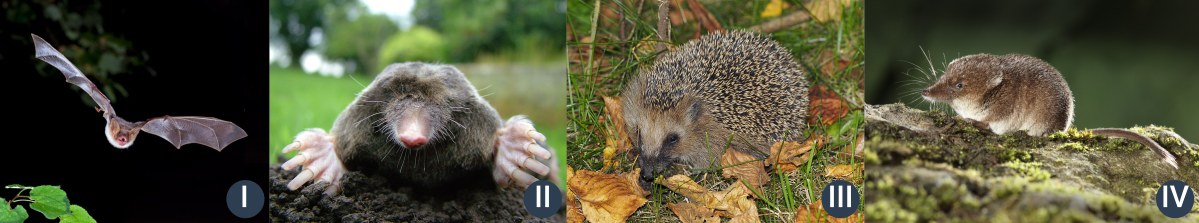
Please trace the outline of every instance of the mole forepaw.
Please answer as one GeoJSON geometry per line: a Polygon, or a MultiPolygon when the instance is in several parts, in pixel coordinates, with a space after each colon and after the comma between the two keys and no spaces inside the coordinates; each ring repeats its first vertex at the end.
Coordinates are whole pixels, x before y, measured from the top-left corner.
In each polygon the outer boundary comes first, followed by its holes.
{"type": "Polygon", "coordinates": [[[297,135],[295,141],[284,148],[282,152],[301,151],[281,166],[286,170],[291,170],[297,167],[302,167],[302,171],[288,183],[288,189],[295,190],[301,187],[308,182],[319,181],[329,182],[330,186],[326,189],[326,194],[336,194],[340,188],[340,179],[345,174],[345,169],[337,156],[333,146],[333,140],[331,136],[323,130],[318,128],[312,128],[304,131],[297,135]]]}
{"type": "Polygon", "coordinates": [[[516,116],[509,119],[499,131],[497,141],[496,165],[493,171],[493,177],[499,185],[519,188],[523,188],[540,179],[557,181],[558,168],[556,158],[545,143],[546,137],[534,128],[532,122],[523,116],[516,116]]]}

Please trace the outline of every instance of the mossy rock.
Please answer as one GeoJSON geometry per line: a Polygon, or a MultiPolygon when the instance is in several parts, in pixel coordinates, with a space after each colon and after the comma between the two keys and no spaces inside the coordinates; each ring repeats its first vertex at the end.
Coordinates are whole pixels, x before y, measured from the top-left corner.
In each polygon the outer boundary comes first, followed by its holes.
{"type": "Polygon", "coordinates": [[[1022,131],[1000,135],[978,129],[961,119],[939,111],[925,111],[909,108],[901,104],[868,105],[865,109],[867,119],[865,148],[868,155],[865,188],[867,221],[933,221],[1068,222],[1128,221],[1133,222],[1199,222],[1199,210],[1179,219],[1167,218],[1155,207],[1154,194],[1162,182],[1175,179],[1191,183],[1199,181],[1199,147],[1169,135],[1170,128],[1157,126],[1135,127],[1129,130],[1149,136],[1175,155],[1181,165],[1177,170],[1161,161],[1161,157],[1149,148],[1130,140],[1096,136],[1085,130],[1071,129],[1044,137],[1029,136],[1022,131]]]}

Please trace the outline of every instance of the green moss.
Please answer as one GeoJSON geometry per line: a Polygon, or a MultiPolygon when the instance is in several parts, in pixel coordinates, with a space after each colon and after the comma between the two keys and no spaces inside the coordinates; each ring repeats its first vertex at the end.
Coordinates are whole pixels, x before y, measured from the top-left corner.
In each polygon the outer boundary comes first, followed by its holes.
{"type": "MultiPolygon", "coordinates": [[[[866,185],[868,205],[882,204],[865,208],[868,221],[912,221],[911,215],[915,215],[915,221],[964,222],[1156,222],[1175,220],[1165,218],[1153,205],[1152,196],[1156,185],[1169,179],[1199,181],[1199,172],[1189,168],[1199,168],[1199,147],[1178,147],[1163,134],[1146,134],[1162,143],[1185,164],[1180,171],[1160,164],[1159,157],[1142,145],[1130,140],[1097,136],[1089,131],[1070,129],[1044,137],[1028,136],[1022,132],[999,135],[983,131],[969,131],[972,127],[939,111],[923,112],[914,110],[916,118],[925,117],[931,120],[916,120],[911,122],[937,123],[934,130],[919,132],[893,124],[903,122],[867,121],[865,127],[871,139],[865,144],[867,152],[874,151],[879,160],[866,167],[866,182],[887,179],[884,183],[866,185]]],[[[1181,221],[1199,222],[1199,215],[1195,215],[1181,221]]],[[[1160,132],[1152,126],[1141,131],[1153,133],[1160,132]]],[[[905,113],[898,116],[909,117],[913,114],[905,113]]]]}
{"type": "Polygon", "coordinates": [[[1092,132],[1088,131],[1081,131],[1075,128],[1071,127],[1063,131],[1055,132],[1047,136],[1051,139],[1068,140],[1085,140],[1095,138],[1095,136],[1092,132]]]}
{"type": "Polygon", "coordinates": [[[1033,181],[1041,181],[1049,179],[1053,175],[1046,171],[1042,168],[1043,164],[1039,162],[1031,162],[1013,161],[1009,161],[1001,165],[1010,168],[1014,170],[1033,181]]]}
{"type": "Polygon", "coordinates": [[[1025,150],[1009,149],[1005,151],[1007,160],[1030,161],[1034,160],[1032,154],[1025,150]]]}
{"type": "Polygon", "coordinates": [[[1058,149],[1069,149],[1074,151],[1085,152],[1090,150],[1088,147],[1080,143],[1076,142],[1071,142],[1067,143],[1059,144],[1058,149]]]}
{"type": "Polygon", "coordinates": [[[919,218],[916,213],[904,209],[904,206],[897,203],[893,200],[884,200],[886,201],[871,202],[867,202],[865,206],[865,212],[872,214],[865,215],[866,221],[869,222],[918,222],[919,218]]]}

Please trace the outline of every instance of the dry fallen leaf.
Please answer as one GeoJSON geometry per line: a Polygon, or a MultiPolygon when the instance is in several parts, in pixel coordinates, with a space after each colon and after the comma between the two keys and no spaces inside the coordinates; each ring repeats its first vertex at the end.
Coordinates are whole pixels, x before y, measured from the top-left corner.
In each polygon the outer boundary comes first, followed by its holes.
{"type": "Polygon", "coordinates": [[[821,222],[844,223],[855,223],[863,221],[863,215],[861,212],[855,213],[845,218],[836,218],[828,215],[821,205],[821,201],[817,200],[809,205],[800,207],[797,209],[795,221],[796,223],[807,222],[821,222]]]}
{"type": "Polygon", "coordinates": [[[850,0],[813,0],[804,5],[813,17],[822,22],[838,21],[842,14],[843,9],[850,4],[850,0]]]}
{"type": "MultiPolygon", "coordinates": [[[[572,201],[575,197],[572,191],[569,187],[567,188],[566,189],[566,194],[565,194],[568,201],[572,201]]],[[[573,167],[568,165],[567,173],[567,180],[570,181],[570,180],[574,175],[574,171],[573,167]]]]}
{"type": "Polygon", "coordinates": [[[857,164],[847,164],[837,165],[826,167],[824,176],[826,177],[842,179],[855,183],[861,183],[862,177],[861,179],[863,169],[864,167],[864,163],[857,164]]]}
{"type": "Polygon", "coordinates": [[[656,180],[657,183],[664,185],[668,188],[706,207],[717,210],[718,215],[731,218],[731,222],[755,222],[759,220],[756,205],[749,197],[751,193],[750,189],[743,184],[739,183],[732,184],[726,190],[718,192],[712,192],[707,190],[687,176],[683,175],[675,175],[665,180],[656,180]]]}
{"type": "Polygon", "coordinates": [[[627,184],[636,186],[634,192],[644,197],[645,196],[649,195],[649,191],[646,190],[640,187],[640,168],[636,168],[632,170],[632,171],[620,174],[619,175],[627,184]]]}
{"type": "Polygon", "coordinates": [[[622,108],[621,97],[615,96],[602,96],[605,103],[605,112],[611,123],[607,132],[606,142],[608,146],[616,148],[618,152],[624,152],[631,148],[631,143],[625,129],[625,121],[622,114],[623,109],[622,108]]]}
{"type": "Polygon", "coordinates": [[[851,142],[841,149],[837,154],[838,159],[843,160],[847,160],[851,159],[851,156],[855,156],[857,160],[862,160],[863,153],[864,147],[864,132],[858,135],[856,139],[851,142]]]}
{"type": "Polygon", "coordinates": [[[630,184],[626,177],[615,174],[607,174],[586,170],[577,170],[568,181],[568,189],[578,196],[582,209],[583,214],[589,222],[623,222],[647,201],[641,193],[642,189],[636,183],[630,184]]]}
{"type": "Polygon", "coordinates": [[[722,206],[718,203],[719,201],[716,197],[700,185],[685,175],[680,174],[669,177],[664,182],[656,180],[656,182],[665,186],[673,191],[691,199],[707,207],[722,210],[728,210],[728,205],[722,206]]]}
{"type": "Polygon", "coordinates": [[[746,197],[752,194],[750,190],[744,184],[738,183],[733,183],[731,187],[721,192],[716,192],[717,196],[730,205],[731,209],[727,211],[730,218],[730,222],[760,222],[755,202],[746,197]]]}
{"type": "Polygon", "coordinates": [[[840,96],[823,85],[819,85],[809,89],[809,110],[808,123],[820,123],[824,126],[830,125],[847,114],[849,110],[840,96]]]}
{"type": "Polygon", "coordinates": [[[749,154],[739,150],[729,148],[721,158],[720,165],[726,167],[721,171],[723,177],[739,179],[739,183],[742,179],[756,190],[760,191],[762,185],[764,185],[769,181],[770,177],[765,168],[765,162],[756,158],[749,154]]]}
{"type": "Polygon", "coordinates": [[[681,222],[686,223],[700,223],[709,222],[720,223],[720,218],[716,214],[714,210],[695,203],[686,202],[682,203],[677,203],[667,204],[667,207],[678,216],[681,222]]]}
{"type": "Polygon", "coordinates": [[[573,200],[568,201],[566,205],[567,207],[567,223],[580,223],[584,222],[585,217],[577,201],[573,200]]]}
{"type": "Polygon", "coordinates": [[[774,17],[782,14],[783,10],[791,6],[790,4],[781,0],[773,0],[769,2],[760,14],[760,18],[765,18],[774,17]]]}
{"type": "MultiPolygon", "coordinates": [[[[571,189],[568,187],[566,189],[567,223],[580,223],[584,221],[583,213],[579,203],[577,199],[574,195],[571,189]]],[[[574,168],[568,165],[567,173],[567,177],[568,181],[573,177],[574,173],[574,168]]]]}
{"type": "Polygon", "coordinates": [[[611,123],[606,131],[606,146],[603,151],[602,157],[603,167],[601,170],[606,170],[613,166],[616,154],[626,152],[632,147],[625,130],[624,123],[624,119],[622,115],[621,98],[614,96],[602,96],[605,103],[605,112],[611,123]]]}
{"type": "Polygon", "coordinates": [[[777,142],[771,146],[770,156],[767,160],[767,165],[775,165],[774,169],[784,172],[789,172],[797,170],[800,166],[807,162],[812,154],[808,152],[814,148],[823,145],[823,137],[819,136],[814,136],[802,143],[789,141],[777,142]]]}
{"type": "MultiPolygon", "coordinates": [[[[832,79],[837,77],[833,76],[839,71],[848,69],[851,62],[849,58],[852,58],[854,51],[847,48],[844,53],[839,53],[831,49],[821,51],[815,60],[820,64],[819,67],[822,76],[832,79]]],[[[859,69],[855,69],[854,71],[861,70],[859,69]]]]}

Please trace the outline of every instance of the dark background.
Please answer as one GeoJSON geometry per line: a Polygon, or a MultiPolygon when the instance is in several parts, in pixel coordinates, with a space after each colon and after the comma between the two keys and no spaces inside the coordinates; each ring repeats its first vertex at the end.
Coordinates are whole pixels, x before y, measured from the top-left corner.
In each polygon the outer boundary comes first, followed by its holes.
{"type": "MultiPolygon", "coordinates": [[[[248,179],[266,187],[267,167],[267,67],[261,62],[266,56],[262,39],[267,25],[266,1],[231,1],[147,1],[138,3],[118,1],[88,2],[0,1],[6,19],[0,25],[0,72],[5,78],[0,88],[5,100],[6,144],[0,149],[0,185],[60,185],[72,204],[81,205],[99,222],[248,221],[234,216],[225,205],[225,193],[236,181],[248,179]],[[249,135],[218,152],[196,143],[177,149],[159,137],[144,132],[129,149],[117,149],[108,144],[101,131],[106,121],[81,98],[82,91],[67,83],[59,72],[35,58],[30,33],[36,33],[61,50],[79,44],[68,40],[64,31],[68,28],[42,16],[46,5],[65,4],[64,11],[87,11],[98,4],[103,30],[82,28],[80,32],[102,34],[128,41],[128,62],[141,58],[140,65],[129,65],[123,73],[106,75],[126,89],[128,96],[109,95],[119,116],[134,121],[165,115],[210,116],[238,123],[249,135]]],[[[87,73],[96,58],[72,58],[68,58],[87,73]]],[[[30,209],[28,222],[45,221],[44,215],[30,209]]],[[[0,197],[11,199],[18,190],[2,189],[0,197]]],[[[267,215],[264,210],[251,220],[265,223],[267,215]]],[[[89,76],[98,86],[104,84],[89,76]]]]}
{"type": "Polygon", "coordinates": [[[929,65],[921,52],[921,47],[929,53],[938,73],[950,61],[961,56],[978,53],[1002,54],[1021,53],[1041,58],[1057,68],[1065,78],[1075,97],[1075,128],[1121,127],[1154,124],[1175,127],[1178,133],[1193,142],[1199,139],[1199,104],[1194,99],[1199,93],[1199,26],[1199,1],[1101,1],[1079,0],[1047,1],[1033,0],[991,1],[873,1],[866,5],[867,58],[866,99],[869,104],[909,103],[913,107],[924,109],[930,108],[919,96],[918,90],[927,86],[936,80],[921,80],[924,75],[914,69],[917,65],[927,69],[929,65]],[[913,80],[921,81],[907,86],[902,85],[913,80]]]}

